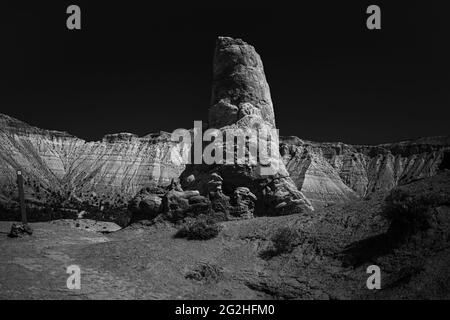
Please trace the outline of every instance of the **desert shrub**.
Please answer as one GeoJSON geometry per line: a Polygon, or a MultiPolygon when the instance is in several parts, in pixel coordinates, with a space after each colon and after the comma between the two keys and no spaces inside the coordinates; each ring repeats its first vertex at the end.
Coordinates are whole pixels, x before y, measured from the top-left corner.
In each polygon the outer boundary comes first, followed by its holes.
{"type": "Polygon", "coordinates": [[[431,216],[430,208],[433,208],[444,204],[448,204],[449,200],[448,197],[438,193],[427,193],[416,195],[400,189],[395,189],[385,198],[385,205],[383,210],[383,214],[388,220],[408,226],[413,227],[426,228],[430,226],[428,222],[431,216]]]}
{"type": "Polygon", "coordinates": [[[185,278],[188,279],[205,282],[218,282],[223,276],[223,270],[222,268],[212,264],[207,263],[203,263],[186,273],[185,278]]]}
{"type": "Polygon", "coordinates": [[[215,237],[219,234],[220,230],[220,226],[213,220],[208,219],[204,218],[200,218],[195,220],[186,222],[178,231],[175,235],[176,238],[186,238],[189,240],[207,240],[211,239],[215,237]]]}
{"type": "Polygon", "coordinates": [[[449,170],[450,168],[450,151],[446,151],[444,154],[444,156],[440,165],[439,164],[439,169],[441,170],[445,170],[445,169],[449,170]]]}
{"type": "Polygon", "coordinates": [[[277,254],[286,253],[292,252],[294,248],[298,243],[299,239],[299,235],[297,231],[289,227],[282,227],[272,236],[271,240],[274,248],[274,250],[277,254]]]}
{"type": "Polygon", "coordinates": [[[229,220],[227,214],[223,212],[213,212],[207,215],[200,215],[207,221],[211,223],[217,223],[227,221],[229,220]]]}

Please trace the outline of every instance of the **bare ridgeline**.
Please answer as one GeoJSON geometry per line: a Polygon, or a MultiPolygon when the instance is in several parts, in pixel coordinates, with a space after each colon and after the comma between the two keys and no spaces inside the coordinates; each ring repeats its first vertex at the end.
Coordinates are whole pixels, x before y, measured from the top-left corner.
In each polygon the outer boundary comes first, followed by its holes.
{"type": "MultiPolygon", "coordinates": [[[[252,46],[239,39],[219,37],[214,55],[212,97],[208,127],[187,131],[190,139],[175,139],[173,134],[162,132],[141,137],[128,133],[106,135],[102,141],[88,142],[66,133],[39,129],[5,115],[0,115],[0,220],[20,220],[15,171],[22,170],[28,221],[53,221],[35,224],[38,231],[26,239],[37,242],[35,247],[53,245],[52,254],[44,258],[37,253],[33,261],[46,268],[55,265],[54,252],[63,252],[68,261],[75,261],[95,274],[105,272],[120,283],[113,288],[104,285],[100,276],[90,280],[83,294],[91,298],[155,298],[339,298],[449,298],[450,228],[449,191],[450,137],[435,137],[375,146],[358,146],[341,143],[317,143],[293,137],[278,137],[273,106],[261,59],[252,46]],[[191,158],[197,149],[202,154],[208,146],[192,142],[204,138],[202,130],[215,129],[216,136],[240,136],[242,132],[255,128],[272,132],[272,142],[276,141],[275,152],[266,153],[266,164],[231,162],[200,163],[178,160],[185,151],[191,158]],[[383,272],[383,291],[368,290],[366,286],[366,266],[377,264],[383,272]],[[72,256],[57,239],[62,235],[78,244],[72,256]],[[123,270],[125,262],[147,265],[142,272],[123,270]],[[96,231],[114,231],[123,227],[122,231],[95,238],[96,231]],[[106,271],[98,266],[99,257],[111,267],[106,271]],[[89,229],[95,240],[85,243],[78,238],[88,239],[89,229]],[[165,281],[159,272],[161,268],[167,271],[165,281]],[[104,295],[94,288],[101,284],[104,295]],[[136,229],[152,229],[138,234],[136,229]],[[135,287],[135,291],[129,293],[127,286],[135,287]],[[103,246],[94,246],[95,241],[102,242],[103,246]],[[267,173],[267,166],[277,168],[267,173]],[[189,270],[177,269],[181,264],[189,270]],[[209,240],[202,243],[188,240],[209,240]]],[[[232,159],[237,157],[233,139],[212,143],[223,148],[232,159]]],[[[0,277],[0,284],[18,297],[23,297],[20,284],[6,284],[0,277]]],[[[30,297],[53,298],[51,291],[44,296],[35,295],[30,297]]],[[[12,248],[1,259],[11,259],[12,248]]],[[[10,246],[16,245],[3,239],[1,245],[10,246]]],[[[245,153],[252,146],[244,144],[245,153]]],[[[11,225],[3,223],[2,230],[11,225]]]]}

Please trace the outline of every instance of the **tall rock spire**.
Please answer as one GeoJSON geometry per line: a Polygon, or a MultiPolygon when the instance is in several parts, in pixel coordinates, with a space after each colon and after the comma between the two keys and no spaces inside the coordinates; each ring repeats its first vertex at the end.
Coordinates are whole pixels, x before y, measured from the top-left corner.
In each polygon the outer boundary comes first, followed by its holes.
{"type": "Polygon", "coordinates": [[[209,114],[209,121],[211,127],[219,128],[234,123],[246,114],[246,110],[241,110],[247,108],[249,103],[260,112],[262,118],[273,127],[275,127],[275,119],[269,86],[266,80],[262,61],[259,55],[253,47],[240,39],[234,39],[227,37],[218,37],[215,51],[213,69],[212,99],[209,114]]]}
{"type": "Polygon", "coordinates": [[[261,59],[252,46],[239,39],[219,37],[217,41],[214,59],[213,74],[212,99],[209,111],[209,127],[219,129],[220,135],[226,137],[225,141],[220,140],[214,142],[219,150],[225,149],[227,156],[236,161],[220,161],[210,165],[188,165],[180,178],[184,188],[196,190],[207,190],[207,185],[212,175],[219,175],[223,181],[223,191],[230,194],[245,186],[256,197],[255,215],[280,215],[307,212],[314,209],[310,203],[298,189],[290,177],[279,153],[278,134],[275,127],[275,118],[268,84],[265,76],[261,59]],[[264,133],[270,133],[269,144],[264,133]],[[269,150],[271,151],[265,154],[258,151],[269,150]],[[257,156],[253,153],[258,148],[257,156]],[[235,139],[242,143],[235,143],[235,139]]]}

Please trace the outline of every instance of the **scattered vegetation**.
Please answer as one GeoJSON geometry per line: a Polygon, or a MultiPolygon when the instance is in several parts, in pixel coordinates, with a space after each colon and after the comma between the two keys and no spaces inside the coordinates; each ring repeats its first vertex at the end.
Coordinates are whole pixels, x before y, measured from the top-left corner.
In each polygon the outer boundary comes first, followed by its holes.
{"type": "Polygon", "coordinates": [[[216,220],[204,217],[200,217],[196,219],[190,219],[184,223],[184,225],[178,231],[175,235],[176,238],[186,238],[189,240],[207,240],[211,239],[215,237],[219,234],[220,230],[220,225],[217,224],[216,220]]]}
{"type": "Polygon", "coordinates": [[[297,231],[289,227],[282,227],[272,236],[271,240],[273,244],[275,251],[280,254],[283,253],[288,253],[292,252],[295,247],[298,243],[299,235],[297,231]]]}
{"type": "Polygon", "coordinates": [[[223,269],[215,265],[207,263],[202,263],[192,270],[186,273],[185,278],[188,279],[204,282],[218,282],[223,276],[223,269]]]}
{"type": "MultiPolygon", "coordinates": [[[[356,241],[346,247],[342,254],[343,265],[356,267],[374,260],[381,256],[391,254],[396,250],[412,241],[414,248],[425,244],[422,237],[410,237],[421,232],[422,236],[427,236],[426,230],[433,227],[435,208],[444,205],[450,205],[450,200],[448,194],[441,188],[434,189],[432,185],[427,183],[426,188],[415,189],[400,187],[394,188],[386,198],[382,214],[390,223],[389,228],[383,233],[374,235],[367,238],[356,241]]],[[[408,279],[410,273],[415,274],[408,271],[398,279],[408,279]]]]}
{"type": "Polygon", "coordinates": [[[289,253],[293,251],[296,246],[303,242],[300,235],[298,231],[290,227],[283,227],[278,229],[275,234],[271,237],[271,241],[272,245],[265,250],[260,253],[260,257],[267,260],[284,253],[289,253]]]}

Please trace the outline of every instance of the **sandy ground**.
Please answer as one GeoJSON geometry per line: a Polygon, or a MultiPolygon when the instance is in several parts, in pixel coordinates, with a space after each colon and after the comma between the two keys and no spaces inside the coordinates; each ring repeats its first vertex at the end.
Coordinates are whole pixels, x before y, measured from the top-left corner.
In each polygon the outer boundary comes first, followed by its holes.
{"type": "MultiPolygon", "coordinates": [[[[12,222],[0,222],[0,299],[145,299],[234,298],[264,298],[268,296],[248,289],[240,279],[258,275],[258,264],[248,260],[261,260],[256,255],[245,257],[251,250],[240,250],[235,248],[236,244],[226,241],[226,231],[221,237],[208,241],[190,241],[172,238],[176,230],[169,226],[150,227],[140,226],[135,228],[131,227],[114,233],[104,234],[77,228],[72,224],[58,222],[30,224],[34,231],[33,235],[14,239],[6,237],[12,222]],[[220,281],[201,281],[186,279],[186,274],[200,265],[209,263],[222,266],[223,276],[220,281]],[[67,267],[71,265],[78,265],[81,270],[81,290],[68,290],[66,283],[68,276],[67,267]]],[[[241,245],[246,246],[245,240],[241,245]]]]}

